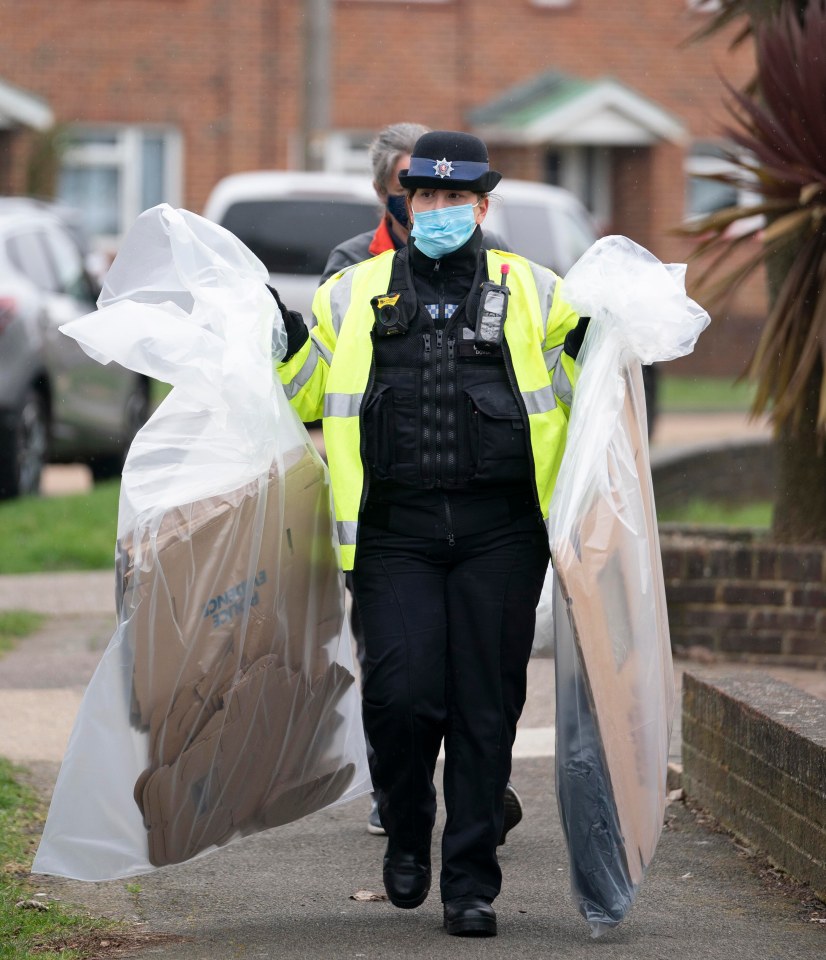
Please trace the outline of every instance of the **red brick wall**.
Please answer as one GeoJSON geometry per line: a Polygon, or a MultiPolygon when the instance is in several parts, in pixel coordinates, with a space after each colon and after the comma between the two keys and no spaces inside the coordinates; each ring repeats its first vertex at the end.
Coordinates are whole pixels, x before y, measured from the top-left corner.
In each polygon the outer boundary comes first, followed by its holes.
{"type": "Polygon", "coordinates": [[[0,0],[0,77],[42,97],[50,104],[58,122],[158,123],[175,125],[184,135],[184,205],[199,210],[215,181],[230,171],[287,164],[285,125],[296,125],[296,90],[300,86],[295,39],[296,5],[285,0],[167,0],[25,0],[0,0]]]}
{"type": "MultiPolygon", "coordinates": [[[[217,179],[240,170],[294,165],[300,157],[304,93],[304,0],[0,0],[0,78],[45,98],[59,122],[161,123],[177,126],[184,138],[184,206],[199,211],[217,179]]],[[[501,94],[504,89],[552,69],[589,79],[611,77],[658,103],[685,124],[690,138],[717,137],[725,117],[719,73],[741,85],[754,69],[748,43],[731,53],[727,36],[689,46],[683,42],[705,19],[687,12],[685,0],[575,0],[565,9],[542,8],[526,0],[448,0],[442,3],[395,2],[391,0],[332,0],[330,117],[333,128],[370,132],[404,118],[437,127],[467,127],[467,112],[501,94]]],[[[683,216],[682,148],[662,143],[650,148],[617,151],[614,174],[615,230],[632,236],[664,259],[685,260],[690,246],[670,233],[683,216]]],[[[696,355],[682,362],[689,370],[722,365],[739,374],[754,342],[755,319],[766,311],[759,281],[730,310],[733,321],[706,334],[696,355]]],[[[493,161],[506,175],[541,179],[544,148],[532,147],[522,151],[502,147],[493,151],[493,161]]],[[[4,190],[22,189],[21,158],[5,152],[4,190]]]]}
{"type": "Polygon", "coordinates": [[[821,547],[782,545],[748,531],[707,531],[662,525],[660,535],[672,645],[678,653],[697,646],[725,655],[770,656],[796,665],[826,667],[826,557],[821,547]]]}
{"type": "Polygon", "coordinates": [[[340,40],[335,59],[337,93],[333,120],[338,127],[364,127],[366,99],[372,90],[377,99],[369,101],[371,127],[405,118],[442,126],[464,123],[463,111],[492,99],[508,87],[551,69],[589,78],[609,76],[629,86],[675,113],[695,136],[719,135],[718,124],[726,118],[719,101],[722,88],[716,72],[718,66],[732,83],[741,84],[752,72],[752,58],[747,44],[732,54],[728,49],[730,35],[684,47],[683,41],[706,19],[687,13],[685,0],[626,0],[574,0],[568,8],[541,8],[525,0],[451,0],[442,4],[377,2],[373,0],[338,0],[335,6],[335,34],[340,40]]]}

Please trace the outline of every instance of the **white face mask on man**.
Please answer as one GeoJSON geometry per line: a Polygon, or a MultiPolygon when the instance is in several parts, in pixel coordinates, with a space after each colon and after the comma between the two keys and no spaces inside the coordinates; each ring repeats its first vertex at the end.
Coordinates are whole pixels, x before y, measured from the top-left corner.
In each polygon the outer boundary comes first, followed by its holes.
{"type": "Polygon", "coordinates": [[[445,207],[414,213],[414,220],[410,234],[417,248],[429,258],[438,259],[456,250],[469,240],[476,226],[475,209],[478,205],[478,201],[474,204],[466,204],[445,207]]]}

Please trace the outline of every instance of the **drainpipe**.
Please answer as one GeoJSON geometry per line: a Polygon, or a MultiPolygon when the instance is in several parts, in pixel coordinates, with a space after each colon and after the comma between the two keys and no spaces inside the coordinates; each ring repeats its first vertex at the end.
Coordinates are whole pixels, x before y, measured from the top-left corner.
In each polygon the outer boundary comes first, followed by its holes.
{"type": "Polygon", "coordinates": [[[324,151],[326,136],[329,130],[329,100],[331,65],[331,38],[332,0],[304,0],[304,97],[302,123],[303,160],[305,170],[321,170],[324,166],[324,151]]]}

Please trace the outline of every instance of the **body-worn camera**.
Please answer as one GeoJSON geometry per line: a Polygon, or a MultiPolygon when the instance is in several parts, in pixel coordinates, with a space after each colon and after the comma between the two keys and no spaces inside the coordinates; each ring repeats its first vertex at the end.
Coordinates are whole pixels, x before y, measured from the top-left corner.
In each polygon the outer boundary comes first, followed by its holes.
{"type": "Polygon", "coordinates": [[[373,309],[375,320],[375,331],[378,336],[389,336],[407,333],[409,325],[409,318],[404,315],[402,299],[400,293],[388,294],[373,297],[370,302],[373,309]]]}

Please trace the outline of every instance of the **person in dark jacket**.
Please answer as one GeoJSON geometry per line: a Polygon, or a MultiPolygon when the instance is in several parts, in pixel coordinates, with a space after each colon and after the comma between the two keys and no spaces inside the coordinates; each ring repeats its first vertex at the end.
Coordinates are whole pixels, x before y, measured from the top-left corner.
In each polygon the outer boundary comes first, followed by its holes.
{"type": "Polygon", "coordinates": [[[321,277],[321,282],[345,268],[391,249],[400,249],[406,245],[409,232],[409,225],[405,192],[398,180],[399,171],[409,166],[410,154],[418,138],[428,132],[428,128],[420,124],[403,122],[391,125],[381,130],[369,147],[374,190],[385,211],[376,229],[361,233],[342,242],[331,251],[321,277]]]}
{"type": "MultiPolygon", "coordinates": [[[[412,152],[418,139],[429,130],[420,124],[404,122],[384,127],[372,142],[369,149],[375,191],[385,210],[380,222],[375,231],[366,231],[344,241],[331,251],[321,279],[322,283],[345,268],[392,249],[400,249],[407,245],[410,225],[407,209],[406,192],[399,182],[399,172],[409,167],[412,152]]],[[[499,844],[504,844],[508,833],[523,819],[522,801],[510,780],[505,791],[504,806],[505,812],[499,844]]],[[[347,587],[351,594],[351,628],[356,644],[359,662],[364,670],[364,643],[357,603],[352,597],[352,575],[347,575],[347,587]]],[[[374,791],[366,829],[373,835],[381,836],[385,835],[379,812],[377,795],[374,791]]],[[[486,233],[482,242],[486,248],[508,250],[507,246],[494,234],[486,233]]],[[[367,743],[368,754],[373,753],[368,738],[367,743]]]]}
{"type": "Polygon", "coordinates": [[[414,909],[428,897],[431,881],[431,842],[436,810],[435,768],[441,745],[445,747],[444,787],[446,822],[442,838],[440,887],[446,930],[453,936],[493,936],[498,931],[493,905],[502,881],[497,855],[517,722],[524,704],[536,609],[550,558],[545,522],[563,451],[573,393],[574,360],[588,324],[564,301],[563,282],[550,271],[513,254],[483,248],[482,224],[499,174],[490,169],[486,146],[478,138],[455,131],[432,131],[417,140],[408,168],[400,173],[412,226],[408,243],[334,275],[316,291],[312,332],[279,302],[288,335],[288,351],[277,370],[291,403],[305,423],[322,415],[342,567],[351,570],[364,636],[363,717],[373,751],[371,770],[387,839],[382,878],[393,905],[414,909]]]}

